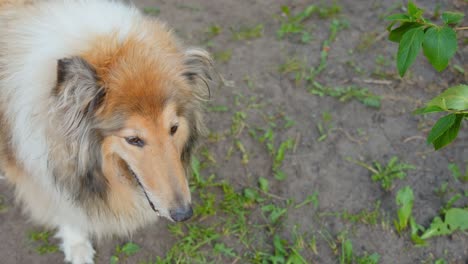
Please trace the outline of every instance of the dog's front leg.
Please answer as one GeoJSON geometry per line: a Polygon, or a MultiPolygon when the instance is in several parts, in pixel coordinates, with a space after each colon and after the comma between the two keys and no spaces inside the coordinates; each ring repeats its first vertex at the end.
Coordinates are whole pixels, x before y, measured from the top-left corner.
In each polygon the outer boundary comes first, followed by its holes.
{"type": "Polygon", "coordinates": [[[94,263],[93,259],[95,252],[90,241],[87,234],[78,227],[74,227],[67,225],[61,225],[57,233],[57,237],[59,237],[62,241],[61,245],[61,249],[65,255],[65,261],[74,264],[92,264],[94,263]]]}

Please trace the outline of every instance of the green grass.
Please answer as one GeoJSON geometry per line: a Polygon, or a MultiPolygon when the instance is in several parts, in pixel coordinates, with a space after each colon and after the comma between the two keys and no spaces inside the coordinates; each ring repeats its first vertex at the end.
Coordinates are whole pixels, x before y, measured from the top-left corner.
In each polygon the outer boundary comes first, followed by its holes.
{"type": "Polygon", "coordinates": [[[116,264],[120,262],[122,260],[127,260],[125,259],[136,254],[141,250],[140,246],[136,244],[131,242],[124,243],[126,244],[116,246],[115,250],[114,255],[111,256],[110,263],[112,264],[116,264]]]}
{"type": "Polygon", "coordinates": [[[378,224],[380,219],[381,219],[380,205],[380,201],[377,201],[373,210],[370,210],[366,208],[356,213],[351,213],[345,210],[341,215],[341,218],[346,221],[348,221],[354,224],[357,224],[376,225],[378,224]]]}
{"type": "Polygon", "coordinates": [[[57,252],[59,249],[57,245],[53,244],[50,240],[52,233],[48,231],[30,231],[28,235],[29,240],[30,242],[34,247],[36,252],[40,255],[48,254],[57,252]]]}
{"type": "Polygon", "coordinates": [[[381,105],[381,97],[372,93],[366,88],[362,88],[357,86],[337,87],[328,87],[321,84],[315,81],[312,86],[309,88],[309,92],[314,95],[323,96],[328,96],[336,98],[341,102],[346,102],[352,100],[356,100],[368,107],[379,109],[381,105]]]}
{"type": "Polygon", "coordinates": [[[295,203],[290,199],[279,199],[275,194],[271,193],[271,182],[264,177],[259,178],[257,187],[236,188],[226,180],[220,180],[214,174],[206,178],[200,169],[205,166],[195,157],[192,162],[193,175],[190,179],[191,192],[198,194],[195,198],[195,219],[186,223],[170,224],[170,231],[177,241],[165,256],[157,258],[148,263],[219,263],[223,262],[256,263],[270,263],[275,260],[279,263],[310,263],[302,254],[308,250],[307,240],[314,246],[312,237],[298,231],[297,227],[289,227],[284,225],[284,220],[291,210],[297,210],[311,206],[318,207],[318,193],[313,193],[300,203],[295,203]],[[279,230],[288,229],[293,235],[289,237],[283,237],[279,230]]]}
{"type": "Polygon", "coordinates": [[[214,52],[213,56],[215,60],[220,62],[222,63],[226,63],[230,61],[232,57],[232,50],[230,49],[226,49],[228,50],[225,50],[214,52]]]}
{"type": "Polygon", "coordinates": [[[237,41],[246,40],[251,40],[257,38],[259,38],[263,36],[264,28],[263,24],[258,24],[258,25],[251,27],[245,27],[245,26],[238,29],[232,29],[232,39],[237,41]]]}
{"type": "Polygon", "coordinates": [[[342,264],[375,264],[379,263],[380,257],[379,253],[374,253],[369,255],[366,251],[364,254],[360,256],[355,253],[352,242],[348,237],[347,239],[345,234],[337,237],[341,245],[341,250],[339,258],[339,263],[342,264]]]}
{"type": "Polygon", "coordinates": [[[341,7],[335,1],[332,5],[328,6],[324,6],[310,5],[306,7],[301,11],[294,14],[289,6],[281,6],[281,13],[280,17],[281,23],[280,27],[277,31],[277,36],[281,39],[286,37],[290,35],[299,35],[302,43],[308,43],[312,40],[312,36],[311,31],[305,23],[309,19],[315,14],[318,14],[319,18],[326,19],[332,18],[341,12],[341,7]]]}

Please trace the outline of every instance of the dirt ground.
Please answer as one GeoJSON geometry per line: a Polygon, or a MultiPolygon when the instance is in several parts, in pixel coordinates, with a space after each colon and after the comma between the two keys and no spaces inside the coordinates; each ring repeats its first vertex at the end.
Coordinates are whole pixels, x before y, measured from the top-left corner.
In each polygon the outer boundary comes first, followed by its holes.
{"type": "MultiPolygon", "coordinates": [[[[275,232],[291,242],[293,235],[293,226],[298,224],[298,230],[308,242],[313,236],[316,243],[315,250],[305,245],[301,253],[308,263],[339,263],[341,251],[338,236],[344,232],[352,242],[355,254],[378,253],[381,257],[379,263],[433,263],[441,257],[449,263],[468,263],[468,236],[462,232],[430,239],[426,248],[413,245],[408,231],[399,236],[392,222],[397,217],[396,190],[408,185],[414,190],[413,216],[418,224],[428,227],[440,210],[454,194],[468,192],[468,183],[456,183],[448,167],[449,163],[455,163],[464,170],[468,160],[468,128],[465,123],[456,142],[445,149],[436,152],[425,143],[425,138],[436,117],[413,116],[412,111],[447,87],[467,81],[468,64],[467,60],[466,34],[449,68],[439,75],[420,55],[405,79],[398,78],[394,60],[397,44],[387,41],[385,30],[388,23],[381,18],[391,11],[399,1],[349,0],[335,1],[341,8],[341,12],[332,17],[312,16],[305,24],[313,39],[305,45],[296,37],[277,38],[280,23],[281,5],[288,5],[294,13],[303,10],[308,4],[327,5],[325,1],[280,1],[262,0],[220,1],[198,0],[189,1],[173,0],[134,0],[136,6],[160,10],[157,16],[168,23],[187,44],[204,47],[217,56],[216,67],[225,80],[224,85],[212,87],[212,100],[206,118],[211,135],[202,142],[198,156],[206,165],[201,171],[202,175],[216,175],[217,179],[228,181],[239,192],[248,187],[256,187],[260,176],[269,181],[269,192],[280,201],[287,198],[299,202],[316,191],[318,195],[318,206],[307,205],[298,209],[290,209],[275,232]],[[279,68],[292,58],[297,58],[310,67],[318,67],[323,41],[329,37],[331,19],[347,21],[348,27],[339,30],[334,41],[330,44],[326,68],[315,77],[316,81],[329,87],[341,87],[353,85],[366,88],[382,98],[380,109],[369,107],[356,100],[341,101],[331,96],[319,96],[310,93],[306,81],[296,82],[293,73],[281,73],[279,68]],[[404,180],[396,180],[394,188],[388,192],[382,190],[378,183],[372,181],[368,170],[349,161],[349,157],[369,164],[373,161],[385,163],[393,156],[398,156],[400,160],[415,166],[404,180]],[[252,133],[275,123],[275,144],[290,139],[294,139],[294,147],[286,152],[281,168],[287,177],[283,181],[273,178],[272,157],[265,146],[252,133]],[[353,222],[338,216],[344,212],[356,214],[365,210],[373,211],[378,200],[380,204],[378,223],[353,222]],[[233,40],[233,32],[263,24],[262,35],[249,39],[233,40]],[[231,133],[234,117],[239,111],[245,114],[239,129],[231,133]],[[324,140],[317,140],[323,134],[317,127],[320,123],[325,127],[330,127],[324,140]],[[445,195],[437,195],[435,191],[445,183],[448,187],[445,195]],[[207,32],[214,24],[222,30],[218,35],[207,32]],[[452,65],[459,65],[465,69],[465,75],[456,71],[452,65]]],[[[61,252],[39,255],[28,237],[29,231],[42,229],[30,223],[13,201],[12,190],[0,181],[0,188],[5,208],[0,214],[0,263],[62,263],[63,257],[61,252]]],[[[130,240],[142,247],[136,255],[123,259],[118,263],[137,263],[165,256],[180,238],[173,235],[168,229],[168,222],[162,219],[157,225],[148,227],[135,234],[130,240]]],[[[468,11],[467,1],[441,1],[425,0],[416,2],[431,14],[439,5],[442,10],[468,11]]],[[[97,263],[109,263],[116,246],[129,240],[115,239],[97,242],[97,263]]],[[[264,240],[263,251],[273,251],[270,231],[255,229],[259,233],[252,235],[264,240]]],[[[248,258],[207,258],[214,263],[243,263],[252,262],[248,258]]],[[[464,195],[454,206],[462,207],[468,205],[468,197],[464,195]]],[[[248,222],[254,222],[262,215],[254,212],[248,222]]],[[[227,237],[224,242],[228,245],[236,238],[227,237]]],[[[199,189],[193,193],[196,202],[200,194],[199,189]]],[[[199,250],[210,250],[210,243],[199,250]]],[[[195,216],[194,221],[203,221],[195,216]]]]}

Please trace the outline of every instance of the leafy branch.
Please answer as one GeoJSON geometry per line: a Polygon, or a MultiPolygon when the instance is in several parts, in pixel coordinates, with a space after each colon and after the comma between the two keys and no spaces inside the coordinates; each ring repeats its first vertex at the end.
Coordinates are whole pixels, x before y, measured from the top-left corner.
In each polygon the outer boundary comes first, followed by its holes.
{"type": "Polygon", "coordinates": [[[447,67],[450,60],[458,49],[456,31],[464,30],[468,29],[468,27],[456,27],[462,20],[465,14],[457,12],[442,12],[443,25],[434,24],[423,17],[424,10],[418,7],[411,1],[409,1],[406,15],[403,13],[390,15],[386,19],[392,22],[387,28],[389,32],[389,40],[395,42],[399,43],[397,58],[397,66],[400,76],[403,77],[408,69],[414,62],[422,47],[424,55],[435,69],[440,72],[447,67]],[[397,23],[399,27],[394,27],[397,23]]]}
{"type": "MultiPolygon", "coordinates": [[[[387,29],[389,32],[389,40],[395,42],[399,43],[397,55],[397,66],[400,76],[403,77],[408,69],[414,62],[421,49],[428,60],[435,69],[440,72],[446,68],[458,49],[457,36],[455,31],[467,30],[468,27],[456,27],[460,24],[464,17],[464,13],[446,11],[441,14],[443,24],[437,25],[423,17],[424,10],[418,7],[410,0],[408,3],[407,13],[393,14],[386,18],[391,22],[387,29]]],[[[428,135],[427,142],[433,145],[436,150],[443,148],[456,139],[463,120],[468,118],[468,87],[465,83],[460,85],[449,88],[427,103],[425,107],[416,110],[414,114],[424,114],[440,112],[446,112],[447,114],[439,119],[433,127],[428,135]]]]}

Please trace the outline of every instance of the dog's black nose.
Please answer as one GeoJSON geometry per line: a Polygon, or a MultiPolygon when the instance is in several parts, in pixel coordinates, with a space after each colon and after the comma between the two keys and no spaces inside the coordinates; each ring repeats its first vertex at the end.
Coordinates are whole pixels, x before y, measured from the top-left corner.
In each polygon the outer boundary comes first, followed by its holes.
{"type": "Polygon", "coordinates": [[[190,204],[188,206],[176,208],[170,210],[170,215],[172,219],[176,222],[180,222],[185,221],[191,218],[193,214],[193,210],[190,204]]]}

